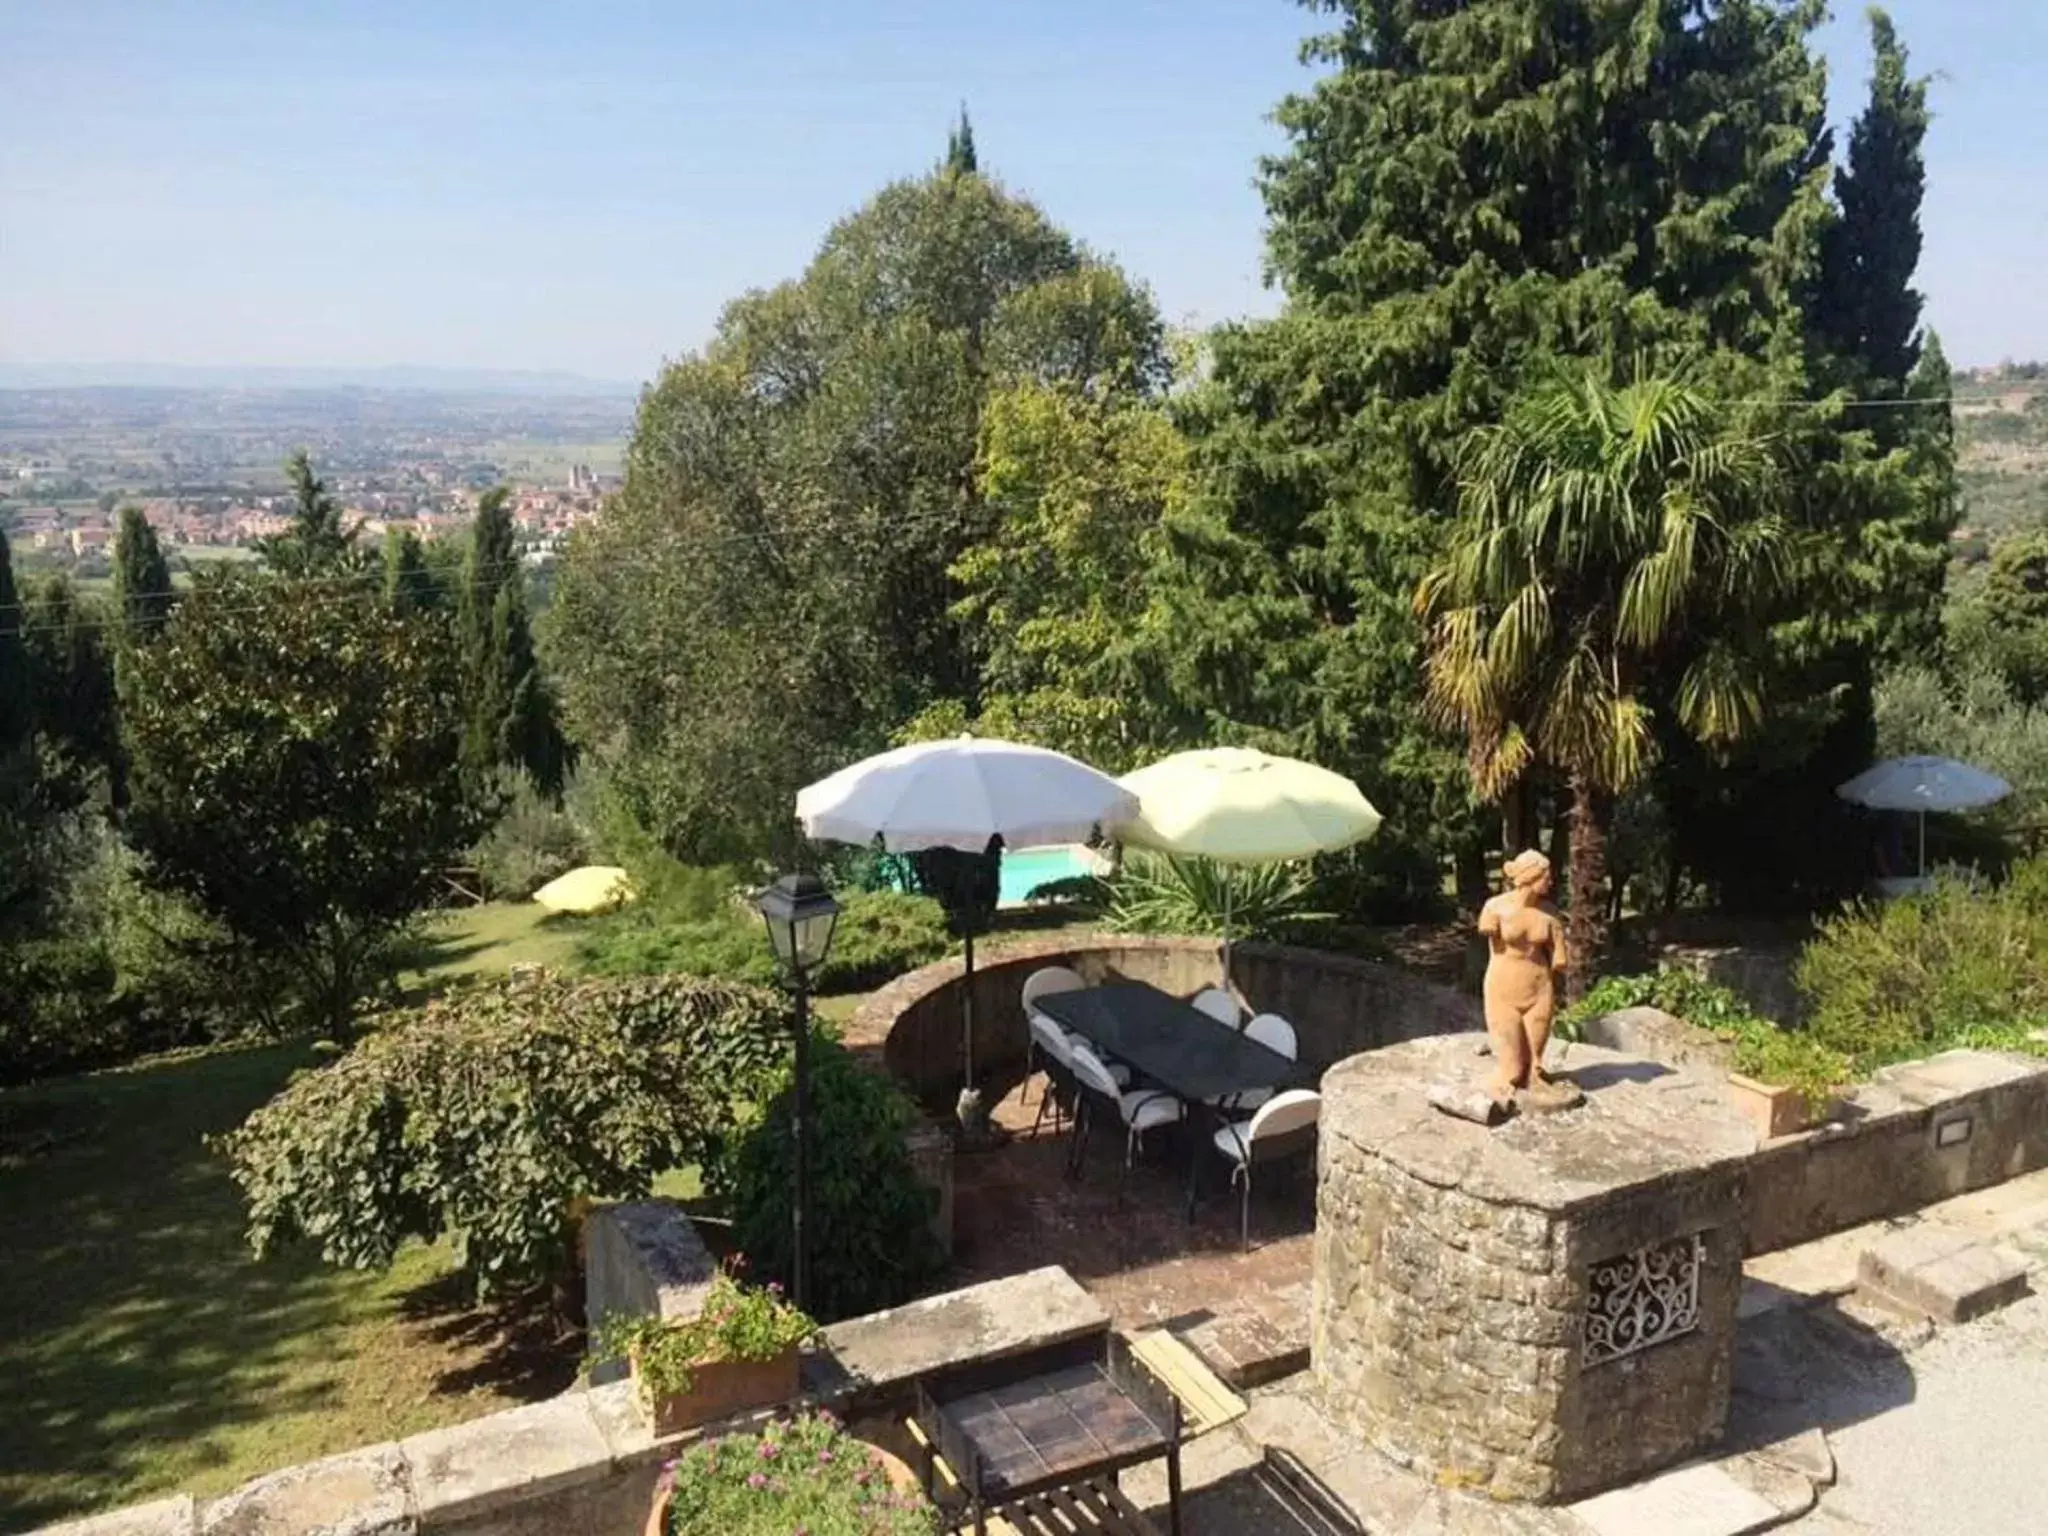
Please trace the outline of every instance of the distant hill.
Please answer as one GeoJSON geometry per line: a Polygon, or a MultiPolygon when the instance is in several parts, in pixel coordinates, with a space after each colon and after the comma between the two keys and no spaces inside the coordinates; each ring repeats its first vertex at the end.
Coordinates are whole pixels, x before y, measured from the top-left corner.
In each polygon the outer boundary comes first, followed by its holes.
{"type": "Polygon", "coordinates": [[[563,371],[471,369],[402,365],[362,368],[197,366],[158,364],[35,364],[0,361],[0,389],[68,389],[113,386],[212,390],[356,388],[461,393],[584,396],[633,396],[640,387],[637,382],[592,378],[563,371]]]}
{"type": "Polygon", "coordinates": [[[1954,393],[1962,503],[1956,554],[1967,564],[1985,558],[1991,545],[2007,534],[2048,522],[2048,369],[2031,363],[1968,371],[1955,377],[1954,393]]]}

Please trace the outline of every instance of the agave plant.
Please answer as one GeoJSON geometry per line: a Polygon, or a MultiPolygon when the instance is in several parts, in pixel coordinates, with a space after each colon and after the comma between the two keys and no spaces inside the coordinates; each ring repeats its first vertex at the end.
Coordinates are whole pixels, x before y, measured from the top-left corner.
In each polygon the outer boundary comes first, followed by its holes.
{"type": "Polygon", "coordinates": [[[1225,865],[1212,860],[1132,851],[1126,856],[1121,872],[1109,882],[1111,895],[1104,923],[1114,931],[1138,933],[1224,934],[1240,939],[1284,939],[1305,925],[1329,920],[1332,914],[1310,909],[1314,884],[1307,865],[1300,863],[1225,865]]]}

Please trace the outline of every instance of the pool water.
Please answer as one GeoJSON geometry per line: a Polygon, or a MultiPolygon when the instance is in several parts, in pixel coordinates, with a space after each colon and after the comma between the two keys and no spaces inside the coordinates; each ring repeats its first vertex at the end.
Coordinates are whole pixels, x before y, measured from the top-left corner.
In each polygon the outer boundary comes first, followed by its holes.
{"type": "Polygon", "coordinates": [[[1001,862],[999,904],[1005,907],[1022,905],[1036,886],[1052,881],[1083,876],[1093,873],[1093,859],[1088,849],[1078,844],[1004,851],[1001,862]]]}

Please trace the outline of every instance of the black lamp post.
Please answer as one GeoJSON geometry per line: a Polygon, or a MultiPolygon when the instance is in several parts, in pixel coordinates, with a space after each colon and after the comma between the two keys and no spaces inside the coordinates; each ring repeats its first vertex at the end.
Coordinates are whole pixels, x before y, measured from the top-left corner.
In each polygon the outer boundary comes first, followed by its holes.
{"type": "Polygon", "coordinates": [[[790,981],[795,1003],[794,1105],[793,1122],[794,1197],[792,1299],[799,1308],[807,1309],[810,1303],[809,1266],[806,1225],[809,1212],[808,1122],[809,1074],[808,984],[828,955],[840,908],[822,882],[810,874],[784,876],[757,897],[756,905],[765,920],[774,954],[790,981]]]}

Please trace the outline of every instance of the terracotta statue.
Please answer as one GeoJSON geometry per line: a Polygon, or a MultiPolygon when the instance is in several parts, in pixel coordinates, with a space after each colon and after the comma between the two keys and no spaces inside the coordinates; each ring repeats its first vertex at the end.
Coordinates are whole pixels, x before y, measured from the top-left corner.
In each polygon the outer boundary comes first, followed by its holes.
{"type": "Polygon", "coordinates": [[[1523,851],[1503,867],[1508,889],[1484,904],[1477,927],[1490,943],[1483,990],[1485,1017],[1497,1070],[1488,1092],[1502,1110],[1513,1105],[1518,1089],[1531,1101],[1543,1104],[1566,1093],[1562,1086],[1552,1087],[1541,1065],[1555,1014],[1558,977],[1568,963],[1564,919],[1546,899],[1552,887],[1551,863],[1540,851],[1523,851]]]}

